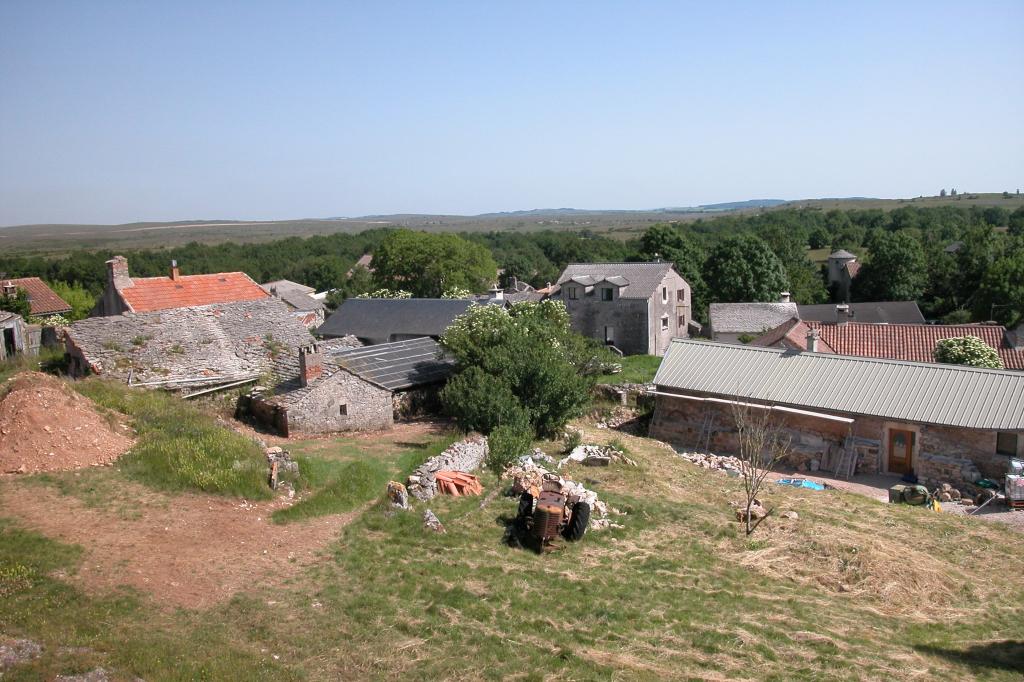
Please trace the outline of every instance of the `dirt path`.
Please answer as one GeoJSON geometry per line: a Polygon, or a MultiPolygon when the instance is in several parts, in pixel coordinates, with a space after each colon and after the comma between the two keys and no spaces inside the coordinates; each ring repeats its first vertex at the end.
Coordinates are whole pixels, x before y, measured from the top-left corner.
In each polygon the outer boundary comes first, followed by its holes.
{"type": "Polygon", "coordinates": [[[357,513],[324,517],[286,525],[272,524],[268,515],[282,504],[278,502],[247,503],[239,500],[187,494],[170,497],[140,489],[138,517],[128,520],[112,511],[90,508],[79,500],[37,485],[12,482],[0,488],[0,513],[50,537],[83,546],[85,553],[77,572],[66,579],[89,590],[108,590],[125,584],[151,595],[158,603],[189,608],[206,608],[240,591],[279,585],[319,559],[319,552],[357,513]]]}

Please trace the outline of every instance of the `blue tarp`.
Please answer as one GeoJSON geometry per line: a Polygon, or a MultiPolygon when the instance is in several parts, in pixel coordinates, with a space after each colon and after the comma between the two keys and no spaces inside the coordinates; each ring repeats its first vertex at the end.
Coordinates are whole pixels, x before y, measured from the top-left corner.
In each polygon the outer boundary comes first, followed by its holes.
{"type": "Polygon", "coordinates": [[[787,478],[778,480],[777,483],[781,485],[787,485],[795,487],[801,487],[816,490],[825,490],[825,485],[805,479],[797,478],[787,478]]]}

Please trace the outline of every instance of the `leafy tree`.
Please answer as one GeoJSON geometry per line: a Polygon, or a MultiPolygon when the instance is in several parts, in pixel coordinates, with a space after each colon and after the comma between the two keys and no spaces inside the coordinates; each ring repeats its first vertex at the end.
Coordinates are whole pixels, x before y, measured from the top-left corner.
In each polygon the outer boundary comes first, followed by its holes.
{"type": "Polygon", "coordinates": [[[923,250],[920,243],[912,237],[904,233],[893,233],[879,232],[874,235],[868,246],[871,256],[870,260],[864,264],[853,284],[853,295],[856,301],[892,301],[915,300],[921,297],[927,283],[926,264],[923,250]]]}
{"type": "Polygon", "coordinates": [[[684,233],[678,226],[666,224],[658,224],[650,226],[641,238],[638,257],[642,260],[649,261],[657,258],[674,263],[675,269],[691,287],[691,300],[692,314],[700,320],[706,321],[707,303],[707,288],[702,273],[705,256],[704,251],[696,239],[684,233]]]}
{"type": "Polygon", "coordinates": [[[824,226],[815,228],[811,231],[808,237],[808,244],[811,249],[822,249],[828,247],[831,242],[832,236],[828,230],[824,226]]]}
{"type": "Polygon", "coordinates": [[[47,283],[58,296],[72,307],[71,313],[64,315],[70,323],[88,317],[96,303],[96,296],[92,294],[76,281],[72,285],[62,281],[55,281],[47,283]]]}
{"type": "Polygon", "coordinates": [[[937,340],[933,353],[936,362],[947,364],[956,364],[977,367],[997,369],[1002,369],[1004,366],[996,350],[976,336],[964,336],[937,340]]]}
{"type": "Polygon", "coordinates": [[[1014,210],[1008,217],[1007,222],[1010,234],[1019,237],[1024,236],[1024,205],[1014,210]]]}
{"type": "Polygon", "coordinates": [[[765,242],[752,234],[747,233],[728,237],[717,244],[710,253],[704,269],[704,274],[709,290],[709,302],[762,302],[777,301],[780,293],[790,287],[783,264],[765,242]]]}
{"type": "Polygon", "coordinates": [[[941,322],[947,325],[958,325],[967,324],[972,321],[972,316],[969,310],[962,308],[956,308],[942,317],[941,322]]]}
{"type": "Polygon", "coordinates": [[[399,230],[386,236],[374,254],[375,279],[381,287],[411,291],[414,296],[436,298],[449,288],[457,287],[479,292],[487,290],[496,278],[497,266],[486,247],[452,234],[437,234],[399,230]]]}
{"type": "Polygon", "coordinates": [[[993,263],[987,271],[979,284],[973,308],[976,318],[987,320],[991,319],[1011,327],[1024,322],[1024,246],[993,263]]]}
{"type": "Polygon", "coordinates": [[[27,291],[20,287],[15,289],[14,295],[0,294],[0,310],[11,312],[16,314],[27,320],[31,312],[31,308],[27,291]]]}
{"type": "Polygon", "coordinates": [[[588,401],[593,378],[588,373],[599,353],[592,343],[571,331],[567,311],[560,301],[545,301],[538,303],[517,303],[506,309],[496,306],[475,306],[456,319],[441,338],[441,343],[456,359],[459,371],[441,392],[442,404],[464,429],[473,429],[488,433],[503,425],[518,428],[525,426],[537,435],[548,436],[554,434],[570,419],[579,415],[588,401]]]}
{"type": "Polygon", "coordinates": [[[999,206],[991,206],[985,208],[982,213],[984,221],[989,225],[995,227],[1006,226],[1010,213],[1007,209],[999,206]]]}

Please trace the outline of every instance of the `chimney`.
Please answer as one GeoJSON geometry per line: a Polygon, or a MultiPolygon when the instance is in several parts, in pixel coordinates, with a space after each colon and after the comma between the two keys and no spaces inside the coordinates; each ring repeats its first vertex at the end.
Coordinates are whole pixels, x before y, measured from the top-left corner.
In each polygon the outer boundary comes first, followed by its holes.
{"type": "Polygon", "coordinates": [[[106,262],[108,273],[108,285],[113,287],[119,290],[123,288],[131,287],[133,283],[129,275],[128,262],[126,258],[122,256],[117,256],[106,262]]]}
{"type": "Polygon", "coordinates": [[[303,387],[314,381],[322,375],[323,371],[322,356],[318,344],[313,344],[300,347],[299,352],[300,382],[303,387]]]}
{"type": "Polygon", "coordinates": [[[836,306],[836,320],[837,324],[846,324],[852,316],[850,312],[850,308],[848,304],[843,303],[836,306]]]}
{"type": "Polygon", "coordinates": [[[806,350],[809,352],[817,352],[817,344],[819,337],[817,330],[810,328],[807,333],[806,338],[806,350]]]}
{"type": "Polygon", "coordinates": [[[170,280],[177,280],[180,275],[179,268],[176,260],[171,260],[170,273],[170,280]]]}
{"type": "Polygon", "coordinates": [[[789,303],[791,299],[791,295],[789,291],[784,291],[780,293],[780,303],[789,303]]]}
{"type": "Polygon", "coordinates": [[[3,282],[2,287],[2,295],[6,297],[12,297],[16,296],[16,288],[12,280],[8,280],[3,282]]]}

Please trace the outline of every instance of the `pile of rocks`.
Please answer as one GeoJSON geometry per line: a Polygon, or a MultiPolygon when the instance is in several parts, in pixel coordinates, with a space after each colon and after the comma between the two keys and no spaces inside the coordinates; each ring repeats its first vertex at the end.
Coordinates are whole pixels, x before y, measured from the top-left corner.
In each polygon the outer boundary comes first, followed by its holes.
{"type": "Polygon", "coordinates": [[[265,448],[265,454],[269,468],[269,474],[268,479],[269,485],[273,490],[286,489],[290,497],[294,495],[294,490],[290,482],[299,477],[299,465],[291,458],[289,453],[279,446],[265,448]]]}
{"type": "Polygon", "coordinates": [[[615,408],[610,415],[596,423],[596,428],[603,429],[621,429],[625,431],[632,431],[626,427],[637,421],[639,414],[637,410],[633,408],[620,406],[615,408]]]}
{"type": "MultiPolygon", "coordinates": [[[[622,526],[612,522],[610,516],[625,514],[609,506],[598,498],[597,494],[575,481],[559,476],[559,481],[564,492],[577,497],[591,506],[591,514],[589,526],[590,530],[598,530],[606,528],[621,528],[622,526]]],[[[536,464],[531,457],[520,458],[519,463],[506,469],[502,475],[502,479],[513,479],[513,484],[511,490],[512,494],[517,496],[533,488],[540,488],[544,474],[551,473],[548,469],[536,464]]]]}
{"type": "Polygon", "coordinates": [[[636,462],[626,456],[624,452],[609,445],[584,444],[575,447],[568,456],[558,462],[557,467],[560,468],[569,462],[579,462],[586,466],[608,466],[614,461],[636,466],[636,462]]]}
{"type": "Polygon", "coordinates": [[[725,456],[708,453],[688,452],[679,452],[678,454],[684,459],[702,468],[723,471],[732,475],[738,475],[742,469],[742,463],[738,458],[731,456],[725,456]]]}
{"type": "Polygon", "coordinates": [[[451,445],[441,454],[430,459],[415,470],[407,479],[407,489],[409,494],[421,500],[430,500],[438,491],[434,473],[442,470],[468,472],[478,469],[486,458],[488,453],[488,445],[487,438],[479,434],[470,434],[466,438],[451,445]]]}

